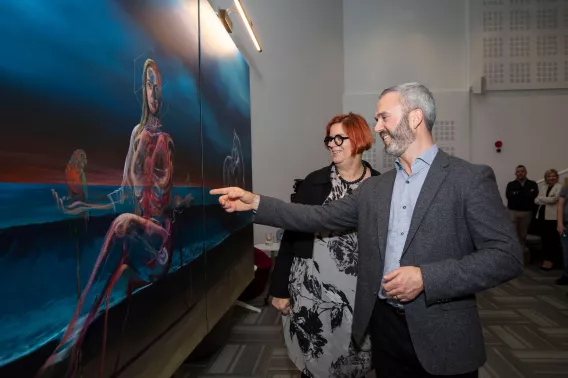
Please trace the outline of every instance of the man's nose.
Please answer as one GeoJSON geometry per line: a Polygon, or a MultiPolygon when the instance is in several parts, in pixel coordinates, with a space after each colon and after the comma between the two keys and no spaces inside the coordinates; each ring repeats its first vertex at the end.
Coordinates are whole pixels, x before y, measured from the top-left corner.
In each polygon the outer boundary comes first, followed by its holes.
{"type": "Polygon", "coordinates": [[[374,131],[378,133],[382,131],[383,129],[384,131],[384,128],[381,121],[380,120],[376,122],[374,129],[374,131]]]}

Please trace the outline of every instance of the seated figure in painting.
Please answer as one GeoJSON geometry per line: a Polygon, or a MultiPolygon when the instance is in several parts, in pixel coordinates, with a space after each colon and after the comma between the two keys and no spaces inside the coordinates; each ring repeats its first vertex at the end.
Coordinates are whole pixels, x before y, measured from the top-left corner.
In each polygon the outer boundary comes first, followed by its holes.
{"type": "Polygon", "coordinates": [[[134,272],[128,286],[129,296],[135,283],[141,286],[153,282],[168,273],[172,260],[172,248],[171,229],[175,206],[185,206],[185,201],[178,198],[171,199],[171,191],[173,184],[173,156],[174,144],[170,135],[164,130],[158,117],[161,105],[161,89],[162,79],[157,65],[153,60],[147,59],[144,65],[143,76],[143,96],[141,121],[132,131],[129,148],[125,163],[122,184],[120,188],[108,196],[111,202],[104,204],[90,202],[82,196],[59,198],[57,193],[53,192],[59,209],[68,214],[77,214],[97,209],[111,209],[131,198],[135,201],[135,213],[123,213],[116,217],[106,234],[102,247],[87,284],[80,297],[74,314],[58,346],[39,372],[39,376],[50,366],[63,359],[71,352],[70,375],[78,369],[78,359],[82,341],[89,326],[95,318],[102,304],[106,299],[105,326],[100,372],[102,377],[109,299],[113,287],[126,269],[130,269],[134,272]],[[112,261],[111,273],[102,290],[96,293],[96,297],[88,313],[83,317],[80,313],[91,290],[97,290],[95,283],[107,261],[112,261]]]}

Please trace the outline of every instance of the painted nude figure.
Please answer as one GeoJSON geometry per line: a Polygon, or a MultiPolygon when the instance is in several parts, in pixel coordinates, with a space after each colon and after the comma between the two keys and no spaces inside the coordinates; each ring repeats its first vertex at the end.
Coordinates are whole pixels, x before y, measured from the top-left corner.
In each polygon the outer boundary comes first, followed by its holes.
{"type": "MultiPolygon", "coordinates": [[[[105,326],[100,372],[102,376],[109,302],[111,291],[123,272],[128,269],[132,270],[139,284],[147,284],[155,281],[168,273],[172,260],[172,246],[171,229],[174,204],[170,195],[173,184],[173,157],[174,143],[169,134],[165,132],[158,117],[161,106],[162,79],[157,64],[149,58],[145,63],[143,73],[143,96],[141,121],[132,131],[129,148],[125,163],[122,184],[118,190],[108,195],[109,204],[94,204],[82,199],[70,203],[60,198],[54,193],[59,208],[65,213],[76,214],[93,210],[114,208],[117,203],[125,203],[129,198],[135,201],[135,213],[122,213],[115,219],[106,234],[103,245],[89,279],[78,302],[75,312],[60,343],[37,375],[43,374],[48,367],[61,360],[71,353],[70,376],[76,372],[81,344],[89,326],[96,316],[101,305],[106,299],[105,326]],[[90,291],[95,289],[94,283],[110,254],[114,256],[120,255],[103,289],[97,296],[84,320],[80,316],[86,297],[90,291]]],[[[129,281],[129,296],[135,282],[129,281]]]]}

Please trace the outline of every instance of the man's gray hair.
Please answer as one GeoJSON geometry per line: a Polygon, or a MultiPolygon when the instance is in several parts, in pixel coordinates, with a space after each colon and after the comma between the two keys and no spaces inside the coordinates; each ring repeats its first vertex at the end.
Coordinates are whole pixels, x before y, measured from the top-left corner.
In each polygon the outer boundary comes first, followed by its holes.
{"type": "Polygon", "coordinates": [[[431,132],[436,119],[436,107],[433,95],[427,87],[417,82],[410,83],[406,83],[391,87],[386,89],[381,93],[380,98],[381,98],[388,93],[393,92],[398,93],[405,113],[415,109],[421,109],[423,113],[425,122],[428,130],[431,132]]]}

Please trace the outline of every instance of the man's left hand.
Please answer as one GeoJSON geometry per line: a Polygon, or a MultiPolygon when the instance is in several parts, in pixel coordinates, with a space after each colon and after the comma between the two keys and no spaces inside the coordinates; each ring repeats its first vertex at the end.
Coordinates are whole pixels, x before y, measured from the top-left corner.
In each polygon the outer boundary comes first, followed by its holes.
{"type": "Polygon", "coordinates": [[[416,267],[404,266],[406,267],[401,267],[391,272],[384,276],[385,283],[384,283],[383,287],[387,295],[401,302],[409,302],[416,298],[424,289],[422,276],[420,268],[416,267]]]}

